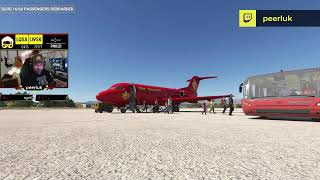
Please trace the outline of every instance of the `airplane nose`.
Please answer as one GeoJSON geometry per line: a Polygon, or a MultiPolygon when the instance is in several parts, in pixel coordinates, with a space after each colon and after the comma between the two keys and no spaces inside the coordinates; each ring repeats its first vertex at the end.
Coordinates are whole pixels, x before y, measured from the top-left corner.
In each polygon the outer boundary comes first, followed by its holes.
{"type": "Polygon", "coordinates": [[[96,97],[97,100],[102,102],[106,101],[110,101],[109,100],[112,96],[111,97],[112,93],[110,90],[105,90],[107,91],[103,91],[97,94],[96,97]]]}
{"type": "Polygon", "coordinates": [[[121,97],[121,95],[119,95],[119,92],[116,92],[112,90],[108,89],[108,90],[103,91],[99,93],[96,95],[96,99],[101,102],[108,103],[114,103],[118,101],[118,97],[121,97]]]}
{"type": "Polygon", "coordinates": [[[99,93],[96,95],[96,99],[99,101],[101,101],[101,93],[99,93]]]}
{"type": "Polygon", "coordinates": [[[101,92],[96,95],[96,99],[99,101],[103,102],[103,98],[104,99],[106,94],[104,90],[103,92],[101,92]]]}

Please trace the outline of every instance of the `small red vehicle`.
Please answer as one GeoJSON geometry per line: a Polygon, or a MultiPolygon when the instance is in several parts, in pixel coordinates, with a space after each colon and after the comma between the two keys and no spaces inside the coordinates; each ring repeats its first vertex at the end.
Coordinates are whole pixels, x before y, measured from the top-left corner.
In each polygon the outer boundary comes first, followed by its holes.
{"type": "Polygon", "coordinates": [[[239,92],[243,93],[242,106],[243,112],[247,115],[266,117],[308,117],[316,119],[320,119],[320,68],[312,68],[310,69],[306,69],[290,71],[274,73],[254,76],[248,78],[239,86],[239,92]]]}

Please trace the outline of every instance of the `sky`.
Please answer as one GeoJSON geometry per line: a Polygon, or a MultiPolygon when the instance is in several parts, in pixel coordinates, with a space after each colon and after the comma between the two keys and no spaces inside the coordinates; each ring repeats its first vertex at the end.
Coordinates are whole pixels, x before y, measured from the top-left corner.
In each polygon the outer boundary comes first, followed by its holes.
{"type": "MultiPolygon", "coordinates": [[[[198,96],[210,95],[233,94],[238,98],[242,97],[238,90],[239,85],[249,76],[274,72],[306,68],[319,67],[319,57],[320,27],[273,27],[239,28],[238,15],[240,9],[278,10],[309,9],[320,9],[320,2],[315,0],[306,1],[296,0],[260,0],[252,1],[174,0],[107,0],[103,1],[93,0],[88,1],[44,0],[2,0],[0,5],[75,5],[76,13],[50,13],[46,14],[28,13],[0,14],[0,20],[1,24],[0,33],[69,33],[69,89],[57,89],[40,93],[68,94],[74,101],[84,101],[95,100],[95,95],[115,83],[122,82],[130,82],[168,87],[179,88],[187,86],[186,80],[195,75],[202,76],[218,76],[218,79],[206,80],[199,84],[198,96]]],[[[15,90],[1,89],[0,92],[5,93],[15,92],[15,90]]]]}

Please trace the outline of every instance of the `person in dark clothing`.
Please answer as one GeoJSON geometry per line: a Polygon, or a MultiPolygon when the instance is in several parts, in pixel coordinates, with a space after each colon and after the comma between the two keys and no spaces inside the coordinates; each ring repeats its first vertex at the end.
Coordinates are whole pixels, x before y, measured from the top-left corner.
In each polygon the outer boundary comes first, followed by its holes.
{"type": "Polygon", "coordinates": [[[157,99],[156,98],[155,103],[153,107],[153,113],[159,113],[159,104],[157,99]]]}
{"type": "Polygon", "coordinates": [[[233,99],[233,95],[231,95],[230,94],[229,99],[228,101],[230,110],[229,111],[229,115],[232,116],[232,112],[234,111],[234,106],[233,99]]]}
{"type": "Polygon", "coordinates": [[[207,105],[204,101],[203,106],[203,110],[202,115],[205,114],[206,116],[207,110],[207,105]]]}
{"type": "Polygon", "coordinates": [[[143,103],[144,108],[142,112],[145,112],[143,111],[147,112],[147,107],[146,100],[144,100],[143,103]]]}
{"type": "Polygon", "coordinates": [[[45,69],[44,70],[45,61],[44,63],[44,58],[41,54],[37,54],[32,57],[32,59],[31,68],[29,64],[29,69],[28,67],[28,63],[30,63],[30,60],[26,61],[24,65],[26,67],[22,67],[22,72],[20,76],[21,80],[21,85],[24,86],[42,86],[47,85],[52,87],[55,86],[55,82],[50,72],[45,69]]]}
{"type": "Polygon", "coordinates": [[[225,112],[227,108],[227,104],[225,98],[222,98],[221,101],[221,105],[223,108],[223,112],[221,113],[225,113],[225,112]]]}

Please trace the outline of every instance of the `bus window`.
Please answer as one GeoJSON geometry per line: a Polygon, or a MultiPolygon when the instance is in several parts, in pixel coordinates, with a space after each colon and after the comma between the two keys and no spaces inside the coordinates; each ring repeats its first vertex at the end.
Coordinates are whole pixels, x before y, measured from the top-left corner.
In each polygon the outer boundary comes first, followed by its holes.
{"type": "Polygon", "coordinates": [[[256,76],[249,78],[244,82],[243,86],[244,90],[243,89],[243,94],[245,98],[253,98],[276,97],[280,97],[303,96],[319,96],[319,89],[320,81],[319,83],[320,72],[313,69],[308,70],[292,71],[256,76]]]}

